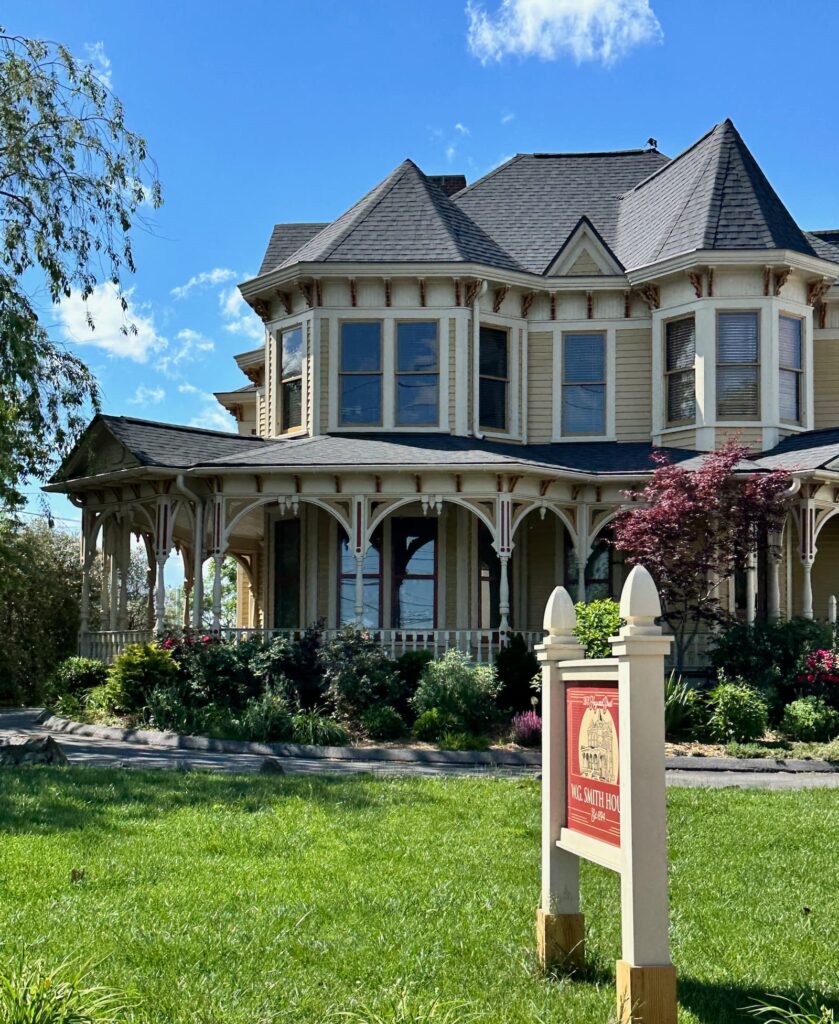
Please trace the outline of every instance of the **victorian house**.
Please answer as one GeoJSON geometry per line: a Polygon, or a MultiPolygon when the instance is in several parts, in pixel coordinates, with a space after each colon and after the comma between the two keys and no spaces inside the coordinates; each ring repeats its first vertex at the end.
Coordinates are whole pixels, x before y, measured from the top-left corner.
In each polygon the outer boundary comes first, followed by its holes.
{"type": "Polygon", "coordinates": [[[805,231],[796,224],[731,122],[726,120],[673,160],[654,149],[613,152],[519,154],[471,185],[459,176],[427,176],[408,159],[332,223],[276,224],[258,275],[239,288],[265,325],[265,344],[235,357],[248,384],[216,396],[235,418],[239,433],[229,434],[109,415],[97,416],[48,489],[66,492],[83,510],[83,565],[102,547],[106,571],[99,631],[92,633],[84,609],[83,650],[105,655],[142,634],[125,632],[125,578],[131,533],[147,543],[153,592],[149,629],[163,622],[167,560],[182,557],[198,625],[204,560],[215,559],[214,605],[218,616],[221,560],[230,553],[239,563],[239,628],[294,631],[321,619],[330,630],[352,621],[377,632],[388,649],[459,646],[487,659],[512,630],[537,638],[547,595],[560,581],[581,599],[619,593],[625,571],[606,538],[625,491],[649,474],[654,446],[678,460],[696,460],[734,434],[753,451],[752,468],[782,466],[794,470],[795,502],[777,556],[752,564],[730,588],[730,601],[742,616],[826,616],[839,556],[839,230],[805,231]]]}

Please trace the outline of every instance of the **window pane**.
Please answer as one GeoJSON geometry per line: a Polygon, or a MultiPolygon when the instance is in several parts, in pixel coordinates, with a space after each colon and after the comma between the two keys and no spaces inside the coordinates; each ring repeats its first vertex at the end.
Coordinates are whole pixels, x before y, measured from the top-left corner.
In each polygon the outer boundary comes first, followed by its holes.
{"type": "Polygon", "coordinates": [[[507,378],[507,332],[503,330],[485,327],[480,327],[480,376],[507,378]]]}
{"type": "Polygon", "coordinates": [[[401,581],[395,596],[393,611],[393,627],[398,628],[433,629],[435,622],[434,610],[435,594],[435,581],[431,579],[422,579],[408,578],[401,581]]]}
{"type": "Polygon", "coordinates": [[[800,420],[800,374],[792,370],[780,369],[780,414],[782,419],[796,422],[800,420]]]}
{"type": "Polygon", "coordinates": [[[507,387],[506,382],[484,378],[480,379],[479,403],[479,414],[480,426],[484,428],[502,430],[506,430],[506,399],[507,387]]]}
{"type": "Polygon", "coordinates": [[[397,376],[397,397],[396,420],[399,425],[432,425],[438,423],[438,374],[410,374],[397,376]]]}
{"type": "Polygon", "coordinates": [[[754,366],[720,366],[717,375],[717,406],[718,416],[722,418],[737,418],[758,416],[758,368],[754,366]]]}
{"type": "Polygon", "coordinates": [[[758,362],[758,315],[754,312],[726,312],[718,314],[718,359],[720,364],[736,362],[758,362]]]}
{"type": "Polygon", "coordinates": [[[300,375],[302,366],[302,327],[297,327],[283,333],[282,338],[282,378],[300,375]]]}
{"type": "Polygon", "coordinates": [[[668,376],[667,415],[668,421],[693,420],[695,416],[695,381],[693,368],[690,370],[677,373],[673,373],[668,376]]]}
{"type": "MultiPolygon", "coordinates": [[[[381,561],[379,531],[377,530],[374,534],[372,543],[364,557],[363,564],[363,574],[368,575],[380,575],[381,561]]],[[[342,532],[340,539],[339,558],[341,575],[355,577],[356,567],[356,560],[353,552],[350,547],[346,534],[342,532]]]]}
{"type": "Polygon", "coordinates": [[[565,385],[562,392],[563,400],[563,434],[605,434],[605,385],[565,385]]]}
{"type": "Polygon", "coordinates": [[[299,626],[299,602],[300,588],[299,575],[300,553],[300,520],[289,520],[276,522],[274,528],[274,628],[295,628],[299,626]]]}
{"type": "Polygon", "coordinates": [[[286,431],[300,426],[302,421],[302,383],[299,378],[293,381],[288,381],[282,384],[282,429],[286,431]]]}
{"type": "Polygon", "coordinates": [[[689,318],[668,323],[666,329],[666,367],[668,371],[693,368],[695,359],[695,322],[693,318],[689,318]]]}
{"type": "Polygon", "coordinates": [[[393,571],[396,576],[409,575],[435,575],[435,550],[437,527],[436,519],[421,519],[413,517],[399,518],[392,520],[393,554],[393,571]]]}
{"type": "Polygon", "coordinates": [[[381,375],[351,375],[341,375],[341,424],[363,424],[378,425],[381,420],[381,375]]]}
{"type": "Polygon", "coordinates": [[[801,322],[799,319],[780,316],[780,366],[798,370],[802,368],[801,322]]]}
{"type": "Polygon", "coordinates": [[[341,370],[348,372],[370,373],[381,371],[381,325],[377,323],[352,323],[341,324],[341,370]]]}
{"type": "MultiPolygon", "coordinates": [[[[380,623],[380,586],[379,581],[364,583],[363,590],[363,602],[364,606],[363,619],[363,625],[369,628],[378,628],[380,623]]],[[[341,625],[355,622],[355,581],[343,579],[340,586],[340,605],[339,612],[341,625]]]]}
{"type": "Polygon", "coordinates": [[[401,323],[397,325],[397,372],[423,372],[436,371],[438,367],[437,342],[437,322],[427,323],[401,323]]]}
{"type": "Polygon", "coordinates": [[[566,335],[564,339],[564,380],[570,382],[601,382],[605,380],[605,338],[601,335],[566,335]]]}

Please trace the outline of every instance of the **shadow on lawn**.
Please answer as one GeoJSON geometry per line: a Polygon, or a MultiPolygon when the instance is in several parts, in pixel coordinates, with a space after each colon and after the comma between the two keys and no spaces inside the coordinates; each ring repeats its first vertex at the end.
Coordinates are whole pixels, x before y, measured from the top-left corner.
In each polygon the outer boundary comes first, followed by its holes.
{"type": "MultiPolygon", "coordinates": [[[[802,991],[776,990],[770,993],[761,988],[740,986],[734,983],[729,984],[707,982],[692,978],[680,976],[678,980],[678,1001],[681,1006],[691,1011],[702,1024],[742,1024],[747,1020],[755,1020],[746,1011],[747,1007],[753,1006],[760,1001],[767,1001],[774,1004],[782,1003],[786,999],[801,1000],[802,991]]],[[[823,1003],[835,1011],[839,1011],[839,992],[815,993],[817,1004],[823,1003]]]]}
{"type": "Polygon", "coordinates": [[[430,792],[422,792],[415,786],[400,787],[395,780],[368,776],[226,776],[218,773],[164,771],[142,772],[105,768],[48,768],[0,769],[0,833],[46,834],[92,828],[105,832],[141,828],[145,822],[187,808],[235,808],[244,813],[262,813],[270,805],[288,799],[303,799],[338,809],[361,810],[377,806],[390,808],[436,802],[430,792]]]}

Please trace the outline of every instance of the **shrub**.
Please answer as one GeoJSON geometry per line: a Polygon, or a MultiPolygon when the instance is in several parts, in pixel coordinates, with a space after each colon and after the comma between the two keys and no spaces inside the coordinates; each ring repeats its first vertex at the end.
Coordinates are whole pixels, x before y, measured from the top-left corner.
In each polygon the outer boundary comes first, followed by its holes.
{"type": "Polygon", "coordinates": [[[348,740],[347,734],[343,727],[333,719],[314,711],[305,711],[292,716],[292,741],[299,744],[326,746],[345,746],[348,740]]]}
{"type": "Polygon", "coordinates": [[[425,668],[413,700],[416,711],[420,714],[435,708],[457,725],[455,730],[478,734],[490,727],[498,715],[495,701],[498,691],[498,679],[493,666],[474,664],[468,655],[458,650],[448,650],[441,659],[430,662],[425,668]]]}
{"type": "Polygon", "coordinates": [[[348,625],[322,649],[321,658],[327,685],[327,698],[339,718],[356,726],[360,725],[364,712],[375,705],[392,704],[394,695],[398,694],[399,680],[394,664],[385,654],[379,643],[371,636],[348,625]]]}
{"type": "Polygon", "coordinates": [[[586,603],[580,602],[575,605],[577,621],[574,633],[584,650],[586,658],[602,658],[611,656],[611,646],[608,641],[609,637],[616,635],[621,625],[618,602],[607,598],[586,603]]]}
{"type": "Polygon", "coordinates": [[[765,732],[768,722],[768,706],[766,700],[755,688],[748,685],[740,679],[730,681],[722,677],[720,682],[710,693],[708,699],[709,712],[708,727],[711,738],[719,742],[747,742],[759,739],[765,732]]]}
{"type": "Polygon", "coordinates": [[[803,696],[813,696],[822,698],[826,703],[835,708],[839,707],[839,657],[833,650],[817,649],[804,657],[802,669],[797,678],[799,694],[803,696]]]}
{"type": "Polygon", "coordinates": [[[74,721],[84,721],[87,717],[87,713],[85,705],[80,697],[72,694],[65,694],[52,701],[52,710],[58,715],[74,721]]]}
{"type": "Polygon", "coordinates": [[[321,660],[323,623],[319,622],[306,629],[299,639],[276,638],[254,654],[250,664],[251,670],[270,689],[284,688],[284,692],[302,708],[308,710],[320,705],[324,701],[326,685],[321,660]]]}
{"type": "Polygon", "coordinates": [[[484,736],[476,735],[469,732],[446,732],[440,737],[439,746],[442,750],[461,751],[482,751],[489,749],[489,740],[484,736]]]}
{"type": "Polygon", "coordinates": [[[770,717],[773,722],[781,721],[784,706],[797,695],[795,682],[808,653],[820,648],[830,648],[832,637],[830,629],[811,620],[795,618],[786,621],[743,623],[734,623],[716,635],[709,654],[712,667],[730,677],[740,677],[761,691],[766,697],[770,706],[770,717]]]}
{"type": "Polygon", "coordinates": [[[265,643],[255,637],[235,644],[205,635],[198,637],[187,636],[180,640],[165,640],[162,645],[178,665],[178,675],[186,685],[182,697],[188,706],[199,709],[213,703],[234,712],[240,712],[251,698],[259,696],[264,691],[264,682],[254,671],[252,663],[265,649],[265,643]]]}
{"type": "Polygon", "coordinates": [[[30,966],[22,965],[0,970],[0,1019],[6,1024],[110,1024],[123,1017],[126,1007],[115,992],[89,983],[84,969],[67,960],[50,970],[39,961],[30,966]]]}
{"type": "Polygon", "coordinates": [[[432,708],[420,714],[414,723],[412,731],[413,737],[422,742],[437,742],[444,733],[452,730],[456,723],[452,717],[444,713],[437,708],[432,708]]]}
{"type": "Polygon", "coordinates": [[[407,731],[405,721],[394,707],[387,705],[369,708],[362,716],[362,727],[364,732],[370,739],[382,741],[394,740],[404,735],[407,731]]]}
{"type": "Polygon", "coordinates": [[[839,712],[825,703],[824,699],[814,696],[808,696],[791,702],[785,709],[781,725],[782,732],[793,739],[804,742],[827,742],[839,734],[839,712]]]}
{"type": "Polygon", "coordinates": [[[177,672],[177,666],[170,652],[153,644],[129,644],[116,658],[111,668],[112,693],[114,700],[113,711],[133,714],[146,706],[153,691],[159,687],[165,687],[172,683],[177,672]]]}
{"type": "Polygon", "coordinates": [[[106,684],[108,677],[108,667],[102,662],[95,659],[74,656],[66,659],[59,664],[51,675],[47,689],[48,699],[52,701],[64,696],[80,698],[91,689],[106,684]]]}
{"type": "Polygon", "coordinates": [[[94,688],[87,692],[83,702],[87,716],[93,719],[115,715],[121,708],[121,692],[118,685],[112,678],[106,684],[94,688]]]}
{"type": "Polygon", "coordinates": [[[259,742],[273,742],[290,740],[293,734],[292,717],[286,698],[279,693],[266,692],[260,696],[252,698],[247,702],[239,722],[239,732],[243,739],[259,742]]]}
{"type": "Polygon", "coordinates": [[[398,698],[393,703],[403,718],[410,721],[414,716],[411,700],[416,692],[422,673],[427,665],[433,660],[433,654],[430,650],[405,651],[396,661],[395,666],[400,682],[398,698]]]}
{"type": "Polygon", "coordinates": [[[510,737],[512,742],[528,747],[540,745],[541,740],[542,722],[540,717],[536,712],[532,711],[521,712],[515,715],[512,720],[510,737]]]}
{"type": "Polygon", "coordinates": [[[514,633],[508,639],[507,646],[499,650],[494,662],[499,682],[498,702],[500,707],[509,708],[515,711],[523,711],[531,708],[531,680],[539,670],[539,664],[535,656],[520,633],[514,633]]]}
{"type": "Polygon", "coordinates": [[[674,670],[665,682],[665,735],[669,738],[683,737],[691,733],[698,724],[699,712],[701,704],[701,698],[699,692],[685,682],[674,670]]]}

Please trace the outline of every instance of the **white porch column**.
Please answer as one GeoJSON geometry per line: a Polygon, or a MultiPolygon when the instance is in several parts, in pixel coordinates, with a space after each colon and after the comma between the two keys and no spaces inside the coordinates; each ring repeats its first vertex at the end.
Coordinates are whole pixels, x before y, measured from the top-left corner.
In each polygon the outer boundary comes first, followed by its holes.
{"type": "Polygon", "coordinates": [[[172,546],[173,532],[173,507],[169,497],[160,497],[157,502],[156,511],[154,558],[156,565],[154,613],[155,632],[162,633],[165,627],[165,606],[166,602],[165,579],[165,567],[172,546]]]}
{"type": "Polygon", "coordinates": [[[576,601],[585,603],[586,599],[586,584],[585,580],[587,564],[587,558],[578,554],[577,559],[578,576],[577,585],[577,596],[576,601]]]}
{"type": "Polygon", "coordinates": [[[120,525],[119,546],[119,588],[117,626],[120,630],[128,629],[128,579],[130,570],[131,552],[131,535],[129,517],[125,515],[120,525]]]}
{"type": "Polygon", "coordinates": [[[757,598],[757,561],[755,552],[751,552],[747,557],[746,574],[746,623],[753,624],[756,618],[757,598]]]}
{"type": "Polygon", "coordinates": [[[811,574],[813,562],[808,559],[802,559],[802,567],[803,571],[802,584],[802,614],[804,618],[810,619],[814,619],[813,598],[811,574]]]}
{"type": "Polygon", "coordinates": [[[162,551],[157,554],[156,561],[155,612],[155,633],[163,633],[165,626],[165,566],[168,559],[168,551],[162,551]]]}
{"type": "Polygon", "coordinates": [[[364,610],[364,595],[363,580],[364,554],[357,552],[355,556],[356,560],[355,595],[355,605],[354,610],[356,622],[360,628],[363,624],[364,610]]]}
{"type": "Polygon", "coordinates": [[[767,610],[769,621],[777,621],[781,618],[780,605],[780,550],[770,549],[768,556],[768,579],[767,610]]]}
{"type": "Polygon", "coordinates": [[[802,582],[802,614],[804,618],[814,619],[811,572],[816,555],[816,510],[809,498],[801,502],[799,510],[799,553],[802,564],[803,573],[802,582]]]}
{"type": "Polygon", "coordinates": [[[90,614],[90,570],[95,554],[95,544],[91,547],[89,539],[89,531],[92,526],[89,513],[83,508],[82,513],[82,527],[80,543],[80,556],[82,572],[81,588],[79,636],[79,654],[85,655],[85,637],[89,630],[90,614]]]}
{"type": "Polygon", "coordinates": [[[501,555],[499,559],[500,578],[499,581],[499,611],[500,615],[499,632],[503,635],[509,632],[510,627],[509,618],[510,607],[509,594],[509,555],[501,555]]]}
{"type": "Polygon", "coordinates": [[[202,500],[195,503],[194,514],[193,565],[192,614],[192,626],[196,631],[201,628],[202,622],[204,597],[203,574],[205,523],[205,504],[202,500]]]}
{"type": "Polygon", "coordinates": [[[214,569],[213,588],[212,611],[212,627],[215,632],[219,632],[221,627],[222,576],[222,569],[224,558],[224,554],[217,550],[213,555],[214,569]]]}

